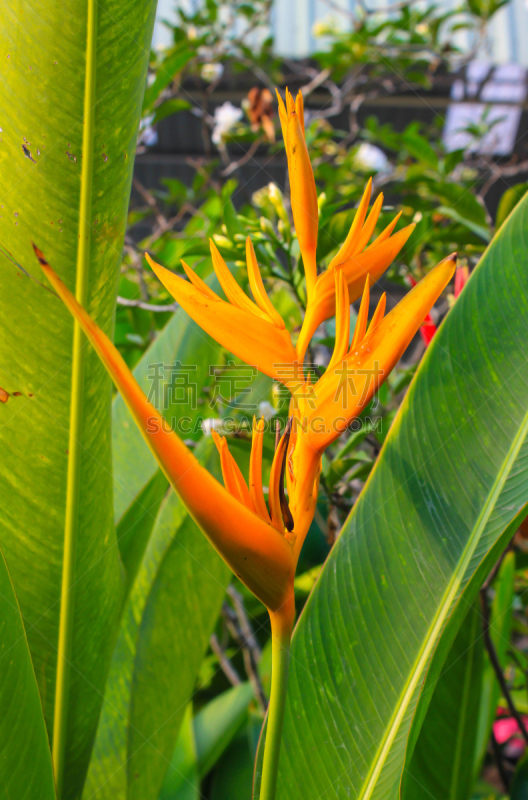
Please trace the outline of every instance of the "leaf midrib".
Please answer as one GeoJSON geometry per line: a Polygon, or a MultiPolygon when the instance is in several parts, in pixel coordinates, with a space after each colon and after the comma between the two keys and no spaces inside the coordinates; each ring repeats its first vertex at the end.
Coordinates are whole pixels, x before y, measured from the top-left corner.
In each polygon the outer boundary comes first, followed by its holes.
{"type": "MultiPolygon", "coordinates": [[[[56,784],[56,791],[59,799],[63,797],[70,687],[70,670],[73,630],[76,549],[80,518],[79,514],[82,441],[86,344],[80,325],[75,320],[72,347],[72,376],[70,409],[68,458],[61,596],[53,726],[52,753],[56,784]]],[[[96,62],[97,22],[97,0],[87,0],[85,76],[83,111],[82,161],[79,206],[79,218],[75,297],[84,308],[87,304],[88,292],[88,277],[90,262],[92,186],[93,178],[93,155],[96,62]]]]}
{"type": "Polygon", "coordinates": [[[357,796],[357,800],[370,800],[380,774],[398,732],[401,721],[408,708],[418,683],[440,633],[480,537],[500,495],[504,485],[528,432],[528,412],[527,412],[497,475],[489,494],[488,500],[483,507],[460,560],[459,565],[447,587],[417,658],[407,680],[386,730],[385,734],[373,760],[371,768],[357,796]]]}

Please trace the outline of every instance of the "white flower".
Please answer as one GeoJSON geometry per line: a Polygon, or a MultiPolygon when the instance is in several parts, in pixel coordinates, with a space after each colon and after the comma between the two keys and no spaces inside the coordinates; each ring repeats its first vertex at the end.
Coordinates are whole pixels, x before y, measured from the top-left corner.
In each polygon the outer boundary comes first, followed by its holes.
{"type": "Polygon", "coordinates": [[[265,421],[271,420],[277,413],[276,409],[272,405],[269,401],[261,401],[259,404],[259,418],[264,417],[265,421]]]}
{"type": "Polygon", "coordinates": [[[359,147],[355,155],[355,162],[357,166],[367,171],[384,172],[390,171],[391,167],[388,159],[384,152],[379,148],[367,142],[363,142],[359,147]]]}
{"type": "Polygon", "coordinates": [[[155,115],[151,114],[140,121],[138,143],[148,146],[153,146],[157,144],[158,140],[158,134],[156,129],[151,125],[155,115]]]}
{"type": "Polygon", "coordinates": [[[212,137],[213,144],[219,145],[223,139],[242,117],[243,113],[241,109],[234,106],[231,102],[227,101],[221,106],[215,109],[214,116],[214,127],[212,137]]]}
{"type": "Polygon", "coordinates": [[[224,69],[223,65],[219,63],[204,63],[201,69],[201,77],[206,81],[210,83],[214,82],[220,79],[223,73],[224,69]]]}
{"type": "Polygon", "coordinates": [[[223,423],[221,419],[215,418],[207,418],[202,421],[201,425],[204,435],[210,436],[212,431],[218,432],[222,429],[223,423]]]}

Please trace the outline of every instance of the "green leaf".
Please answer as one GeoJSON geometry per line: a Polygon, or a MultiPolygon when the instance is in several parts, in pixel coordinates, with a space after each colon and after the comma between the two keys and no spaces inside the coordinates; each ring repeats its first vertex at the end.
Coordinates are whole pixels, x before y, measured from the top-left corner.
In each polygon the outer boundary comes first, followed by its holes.
{"type": "Polygon", "coordinates": [[[94,1],[28,6],[18,0],[6,0],[0,11],[0,37],[4,63],[0,95],[3,111],[0,155],[3,189],[2,261],[0,303],[4,329],[0,346],[0,385],[10,396],[0,409],[0,439],[3,456],[0,468],[0,495],[10,500],[0,525],[0,539],[21,607],[50,739],[53,734],[55,697],[63,699],[60,738],[66,743],[65,797],[78,798],[83,783],[98,719],[122,601],[123,579],[113,523],[110,415],[111,383],[94,351],[83,342],[74,344],[72,319],[57,298],[40,284],[39,267],[30,243],[34,241],[63,280],[83,298],[92,317],[111,336],[139,119],[155,10],[154,0],[110,0],[99,9],[96,34],[87,41],[88,19],[95,15],[94,1]],[[73,609],[73,620],[62,629],[71,655],[60,663],[70,667],[64,691],[55,692],[65,529],[71,532],[70,563],[75,569],[61,607],[73,609]],[[70,409],[75,408],[78,422],[70,424],[70,409]]]}
{"type": "Polygon", "coordinates": [[[218,696],[208,703],[196,716],[194,722],[198,768],[199,775],[202,779],[211,769],[236,735],[247,718],[248,714],[248,706],[254,695],[252,686],[248,683],[241,683],[218,696]]]}
{"type": "Polygon", "coordinates": [[[402,138],[404,145],[408,151],[413,157],[434,169],[438,169],[438,156],[425,137],[418,133],[417,127],[414,124],[409,126],[403,133],[402,138]]]}
{"type": "Polygon", "coordinates": [[[255,714],[250,714],[247,726],[240,732],[219,761],[212,774],[210,800],[246,800],[250,797],[253,773],[253,763],[258,740],[258,735],[261,725],[261,719],[255,714]]]}
{"type": "Polygon", "coordinates": [[[490,233],[487,228],[474,222],[464,216],[455,209],[445,206],[439,206],[437,210],[439,214],[442,214],[450,219],[463,225],[486,242],[489,242],[490,238],[490,233]]]}
{"type": "Polygon", "coordinates": [[[528,397],[526,372],[528,328],[527,199],[523,199],[496,236],[427,351],[364,490],[328,558],[294,633],[289,688],[279,775],[278,800],[323,796],[329,800],[350,796],[357,800],[394,798],[398,790],[412,718],[429,662],[448,619],[452,637],[444,637],[435,655],[436,669],[442,666],[467,607],[522,516],[528,497],[528,397]]]}
{"type": "Polygon", "coordinates": [[[162,501],[169,488],[169,484],[163,472],[158,469],[124,514],[116,528],[118,543],[126,575],[127,587],[127,593],[132,586],[155,523],[157,514],[162,501]]]}
{"type": "Polygon", "coordinates": [[[440,677],[436,684],[409,767],[404,772],[401,796],[403,800],[422,800],[429,792],[432,796],[448,800],[466,800],[470,797],[473,783],[473,773],[471,766],[474,760],[477,737],[478,715],[483,673],[482,617],[478,600],[470,608],[447,657],[440,677]]]}
{"type": "Polygon", "coordinates": [[[143,102],[143,112],[148,111],[155,102],[163,90],[174,80],[178,73],[182,70],[195,54],[193,50],[184,48],[177,50],[169,56],[165,58],[157,73],[156,77],[152,84],[146,89],[143,102]]]}
{"type": "MultiPolygon", "coordinates": [[[[198,672],[230,578],[230,572],[191,519],[174,492],[170,492],[161,504],[140,566],[126,604],[105,693],[105,699],[84,795],[85,800],[145,800],[157,798],[173,751],[185,708],[192,693],[198,672]]],[[[196,454],[200,459],[217,464],[211,441],[207,439],[196,454]]]]}
{"type": "Polygon", "coordinates": [[[514,776],[510,790],[510,800],[528,800],[528,757],[525,756],[519,763],[514,776]]]}
{"type": "Polygon", "coordinates": [[[506,190],[501,197],[498,207],[495,222],[497,229],[501,226],[508,216],[528,190],[528,183],[519,183],[506,190]]]}
{"type": "Polygon", "coordinates": [[[190,702],[186,710],[172,757],[163,784],[158,800],[200,800],[200,782],[198,776],[196,757],[196,746],[193,726],[192,705],[190,702]]]}
{"type": "MultiPolygon", "coordinates": [[[[515,554],[512,550],[505,556],[493,585],[495,595],[492,602],[490,617],[490,637],[495,647],[499,661],[505,668],[507,661],[507,651],[509,646],[513,615],[515,567],[515,554]]],[[[476,749],[474,771],[475,775],[479,774],[486,752],[501,693],[495,672],[490,662],[486,651],[478,725],[478,739],[476,749]]]]}
{"type": "Polygon", "coordinates": [[[168,117],[175,113],[190,109],[192,107],[189,102],[180,98],[173,98],[164,102],[156,108],[152,122],[154,124],[168,117]]]}
{"type": "Polygon", "coordinates": [[[54,800],[56,796],[50,751],[36,679],[18,604],[4,558],[0,552],[0,665],[2,677],[0,684],[0,795],[7,800],[14,797],[18,800],[54,800]]]}

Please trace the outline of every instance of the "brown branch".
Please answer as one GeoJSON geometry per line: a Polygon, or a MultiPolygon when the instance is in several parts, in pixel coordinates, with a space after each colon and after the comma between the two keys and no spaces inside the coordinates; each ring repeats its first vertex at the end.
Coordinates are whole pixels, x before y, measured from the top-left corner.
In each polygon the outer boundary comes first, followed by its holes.
{"type": "Polygon", "coordinates": [[[159,226],[161,227],[166,223],[166,219],[159,207],[155,198],[150,191],[149,192],[135,176],[132,181],[134,187],[145,201],[154,214],[159,226]]]}
{"type": "Polygon", "coordinates": [[[258,671],[258,664],[261,654],[260,648],[256,640],[246,613],[242,597],[233,587],[228,587],[228,594],[233,604],[233,609],[225,602],[222,611],[226,624],[231,634],[242,650],[245,669],[249,680],[253,688],[256,700],[263,713],[267,710],[267,700],[258,671]]]}
{"type": "Polygon", "coordinates": [[[480,595],[483,624],[483,637],[490,661],[494,670],[503,695],[506,701],[511,715],[517,723],[521,734],[528,745],[528,733],[521,715],[515,706],[506,680],[493,642],[490,633],[490,608],[487,599],[487,586],[480,590],[480,595]]]}
{"type": "Polygon", "coordinates": [[[490,165],[491,172],[490,176],[483,185],[478,193],[478,197],[483,201],[488,192],[495,183],[505,177],[512,177],[523,172],[528,172],[528,160],[524,160],[514,165],[510,165],[502,166],[494,164],[490,165]]]}
{"type": "Polygon", "coordinates": [[[210,643],[211,649],[218,659],[221,668],[230,683],[234,686],[241,684],[240,676],[226,655],[218,641],[216,634],[212,634],[210,638],[210,643]]]}
{"type": "Polygon", "coordinates": [[[136,299],[131,299],[118,296],[117,299],[117,303],[119,306],[137,308],[155,313],[163,313],[176,311],[179,307],[178,303],[163,305],[156,305],[136,299]]]}
{"type": "Polygon", "coordinates": [[[504,763],[500,746],[492,729],[491,738],[491,743],[499,774],[506,792],[508,795],[510,782],[504,763]]]}
{"type": "MultiPolygon", "coordinates": [[[[232,162],[221,172],[222,177],[227,177],[250,161],[254,155],[263,140],[262,135],[253,142],[248,150],[243,157],[241,157],[238,161],[232,162]]],[[[227,150],[224,151],[227,155],[227,150]]]]}

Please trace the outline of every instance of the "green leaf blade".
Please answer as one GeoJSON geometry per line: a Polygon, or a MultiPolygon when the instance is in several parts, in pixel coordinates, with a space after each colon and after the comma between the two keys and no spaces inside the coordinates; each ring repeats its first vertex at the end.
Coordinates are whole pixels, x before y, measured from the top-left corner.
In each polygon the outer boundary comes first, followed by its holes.
{"type": "MultiPolygon", "coordinates": [[[[0,385],[10,396],[1,409],[1,446],[5,455],[0,466],[0,494],[11,499],[0,526],[0,538],[20,603],[50,738],[53,726],[65,519],[72,382],[73,322],[56,297],[39,283],[39,268],[31,246],[33,240],[69,287],[75,288],[79,239],[83,128],[86,67],[87,0],[64,5],[31,7],[17,0],[7,0],[0,11],[0,41],[8,58],[0,92],[4,114],[0,157],[5,195],[3,217],[11,223],[2,228],[1,318],[10,320],[0,344],[0,385]]],[[[94,352],[87,347],[84,357],[82,437],[80,451],[72,657],[65,777],[68,798],[79,796],[88,764],[125,585],[113,525],[110,436],[111,384],[94,352]]],[[[100,326],[111,335],[137,132],[155,9],[153,0],[110,0],[98,13],[93,147],[92,196],[87,222],[91,242],[87,281],[87,309],[100,326]],[[126,24],[127,36],[115,36],[126,24]]]]}
{"type": "Polygon", "coordinates": [[[2,797],[20,800],[31,800],[37,796],[43,800],[56,800],[55,789],[50,749],[37,685],[23,623],[14,590],[3,556],[0,552],[0,666],[2,673],[0,684],[0,792],[2,797]]]}
{"type": "Polygon", "coordinates": [[[477,739],[479,705],[483,674],[483,660],[482,621],[479,602],[475,601],[470,607],[444,665],[441,676],[437,683],[409,766],[404,773],[402,789],[402,800],[422,799],[426,791],[437,797],[444,797],[448,800],[467,800],[471,795],[474,776],[471,766],[474,762],[477,739]]]}

